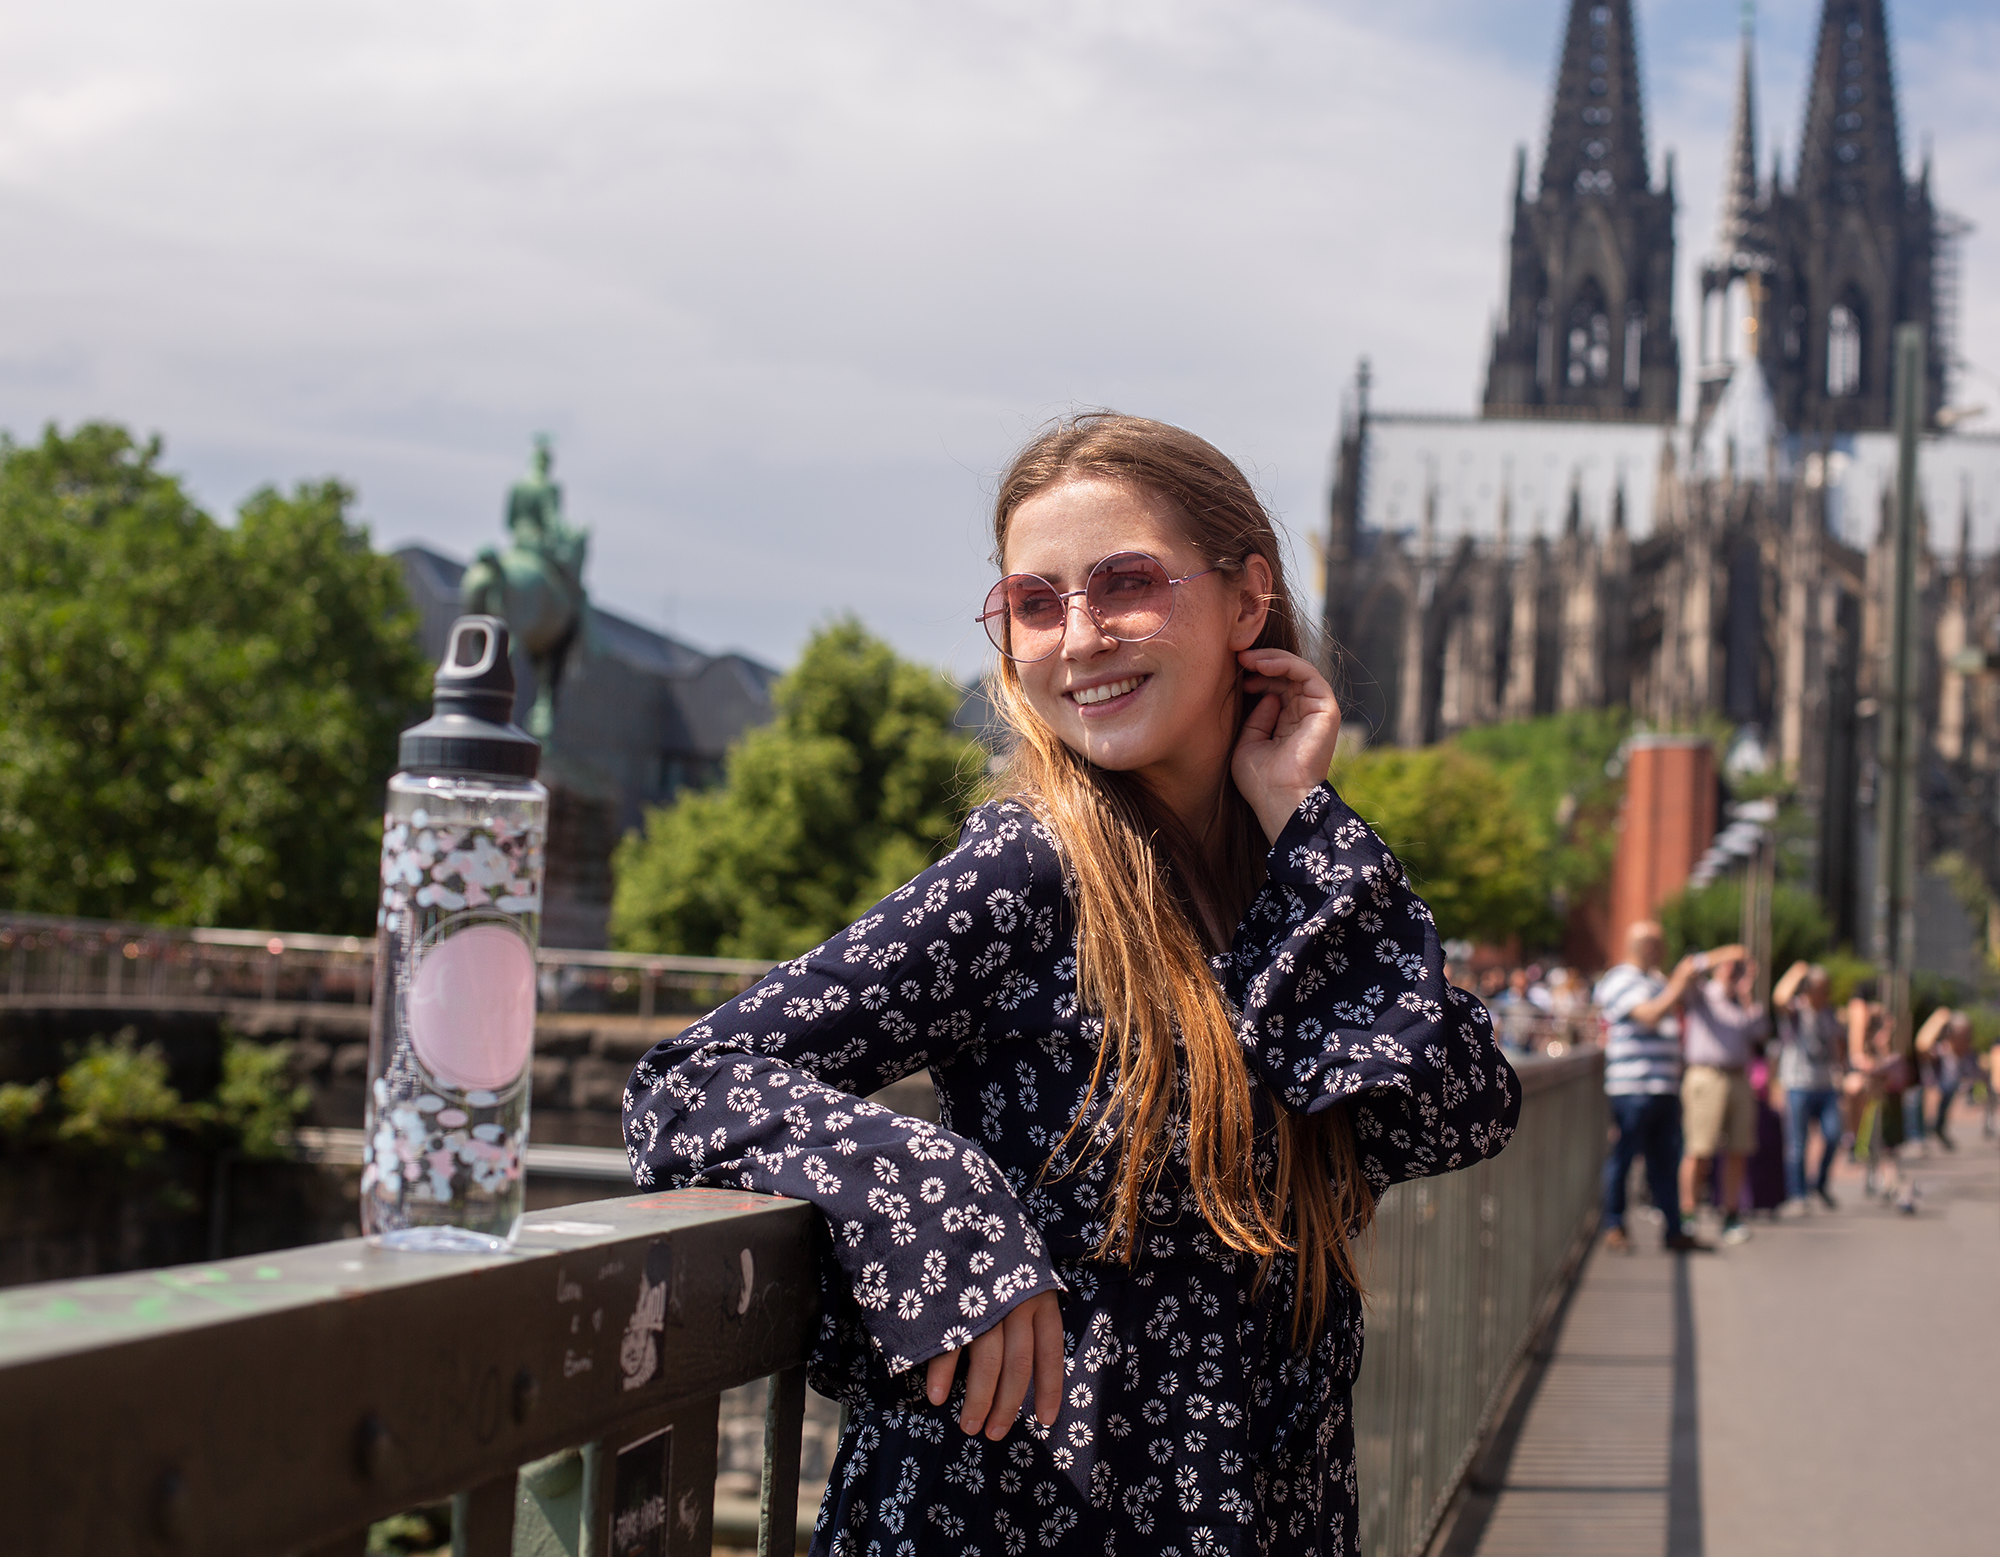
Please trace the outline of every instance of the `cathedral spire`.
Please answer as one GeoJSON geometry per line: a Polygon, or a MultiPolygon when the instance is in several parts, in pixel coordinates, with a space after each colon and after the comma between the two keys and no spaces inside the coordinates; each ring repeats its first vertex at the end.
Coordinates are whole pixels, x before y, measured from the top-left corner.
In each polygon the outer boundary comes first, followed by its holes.
{"type": "Polygon", "coordinates": [[[1715,249],[1723,258],[1742,250],[1756,220],[1760,198],[1756,162],[1756,134],[1753,62],[1754,34],[1754,0],[1745,0],[1736,106],[1725,175],[1724,191],[1715,249]]]}
{"type": "Polygon", "coordinates": [[[1883,0],[1825,0],[1808,102],[1796,190],[1802,196],[1842,205],[1881,205],[1892,201],[1900,207],[1904,184],[1897,107],[1883,0]]]}
{"type": "MultiPolygon", "coordinates": [[[[1790,428],[1822,434],[1891,426],[1893,337],[1902,322],[1936,329],[1937,214],[1925,181],[1908,178],[1903,163],[1890,41],[1883,0],[1823,0],[1796,172],[1783,196],[1766,200],[1777,253],[1765,366],[1772,377],[1781,417],[1790,428]]],[[[1944,354],[1933,351],[1926,390],[1926,415],[1944,402],[1944,354]]]]}
{"type": "Polygon", "coordinates": [[[1663,188],[1650,183],[1631,0],[1571,0],[1562,43],[1539,187],[1530,199],[1517,172],[1505,313],[1495,328],[1482,407],[1486,416],[1581,416],[1594,420],[1670,421],[1678,410],[1680,366],[1672,303],[1675,204],[1670,156],[1663,188]]]}
{"type": "Polygon", "coordinates": [[[1572,0],[1557,80],[1541,182],[1542,191],[1575,189],[1578,193],[1611,195],[1622,189],[1646,190],[1649,180],[1636,42],[1629,0],[1572,0]]]}

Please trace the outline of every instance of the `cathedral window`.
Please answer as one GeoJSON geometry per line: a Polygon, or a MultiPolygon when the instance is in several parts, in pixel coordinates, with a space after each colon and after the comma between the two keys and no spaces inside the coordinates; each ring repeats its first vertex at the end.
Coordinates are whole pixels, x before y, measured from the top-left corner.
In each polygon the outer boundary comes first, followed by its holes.
{"type": "Polygon", "coordinates": [[[1603,384],[1609,376],[1611,352],[1611,325],[1601,292],[1592,283],[1578,298],[1572,307],[1567,341],[1568,353],[1566,380],[1572,388],[1603,384]]]}
{"type": "Polygon", "coordinates": [[[1627,314],[1623,358],[1623,382],[1627,393],[1637,393],[1640,388],[1640,379],[1645,321],[1643,312],[1635,309],[1627,314]]]}
{"type": "Polygon", "coordinates": [[[1861,324],[1855,311],[1844,303],[1831,308],[1828,319],[1827,370],[1826,389],[1831,398],[1851,397],[1859,393],[1861,382],[1861,324]]]}

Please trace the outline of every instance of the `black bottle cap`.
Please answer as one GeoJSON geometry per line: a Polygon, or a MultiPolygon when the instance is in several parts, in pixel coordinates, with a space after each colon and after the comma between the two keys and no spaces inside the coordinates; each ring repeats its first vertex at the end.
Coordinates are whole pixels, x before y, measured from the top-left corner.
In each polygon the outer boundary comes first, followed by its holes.
{"type": "Polygon", "coordinates": [[[491,615],[466,615],[454,620],[444,657],[435,675],[433,717],[401,733],[398,764],[402,771],[422,775],[459,775],[514,779],[533,778],[538,770],[540,743],[510,721],[516,690],[510,655],[510,634],[505,622],[491,615]]]}

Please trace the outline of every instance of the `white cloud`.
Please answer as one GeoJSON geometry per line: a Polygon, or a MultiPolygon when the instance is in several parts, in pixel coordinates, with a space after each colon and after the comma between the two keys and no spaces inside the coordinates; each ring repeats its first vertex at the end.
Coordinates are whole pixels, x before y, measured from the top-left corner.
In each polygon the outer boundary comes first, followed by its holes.
{"type": "MultiPolygon", "coordinates": [[[[992,473],[1029,426],[1072,403],[1106,403],[1186,422],[1241,457],[1297,530],[1318,526],[1338,399],[1358,353],[1373,355],[1384,400],[1403,406],[1470,407],[1499,286],[1513,144],[1539,144],[1560,8],[1551,2],[1534,62],[1495,55],[1476,0],[1395,8],[1285,0],[764,3],[274,7],[213,1],[23,9],[0,69],[0,211],[15,239],[0,290],[0,424],[30,435],[44,419],[105,415],[168,434],[171,459],[218,508],[264,480],[337,472],[355,481],[382,540],[422,537],[461,553],[490,538],[533,429],[554,430],[574,513],[596,526],[591,582],[602,599],[701,641],[787,659],[815,619],[851,607],[909,651],[971,669],[981,641],[969,622],[985,573],[982,509],[992,473]]],[[[1673,42],[1648,57],[1655,143],[1681,149],[1684,259],[1706,242],[1722,135],[1701,65],[1673,42]]],[[[1925,98],[1983,130],[1986,159],[1943,196],[1976,217],[1970,186],[2000,191],[1979,74],[1959,43],[1931,66],[1906,49],[1902,75],[1934,70],[1925,98]]]]}

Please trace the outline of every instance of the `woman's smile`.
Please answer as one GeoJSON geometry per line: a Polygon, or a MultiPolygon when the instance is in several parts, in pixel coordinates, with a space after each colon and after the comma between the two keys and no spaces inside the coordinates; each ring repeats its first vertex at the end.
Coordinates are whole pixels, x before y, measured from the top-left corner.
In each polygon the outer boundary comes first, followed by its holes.
{"type": "Polygon", "coordinates": [[[1097,682],[1069,689],[1064,695],[1077,705],[1086,719],[1104,717],[1130,706],[1141,688],[1152,679],[1150,674],[1136,674],[1114,680],[1097,682]]]}

